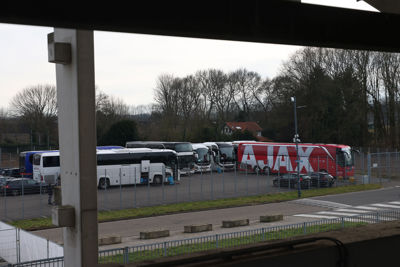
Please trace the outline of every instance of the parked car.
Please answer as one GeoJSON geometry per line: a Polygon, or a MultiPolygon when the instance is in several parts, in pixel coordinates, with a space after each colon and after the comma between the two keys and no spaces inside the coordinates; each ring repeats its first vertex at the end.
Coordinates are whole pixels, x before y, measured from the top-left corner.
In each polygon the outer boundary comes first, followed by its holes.
{"type": "Polygon", "coordinates": [[[20,170],[19,168],[5,168],[7,169],[3,169],[1,175],[4,176],[13,177],[17,178],[21,177],[20,170]]]}
{"type": "Polygon", "coordinates": [[[8,179],[9,178],[0,175],[0,186],[4,185],[8,179]]]}
{"type": "Polygon", "coordinates": [[[28,178],[16,178],[12,179],[8,179],[5,184],[3,184],[0,188],[0,194],[5,195],[11,195],[16,196],[22,194],[33,194],[43,192],[41,193],[46,193],[47,191],[48,185],[44,183],[40,183],[32,179],[28,178]]]}
{"type": "MultiPolygon", "coordinates": [[[[293,188],[297,188],[298,181],[298,177],[297,173],[287,173],[280,176],[278,177],[273,180],[273,185],[276,186],[293,188]]],[[[300,182],[301,188],[310,188],[311,186],[311,177],[305,174],[300,174],[300,182]]]]}
{"type": "Polygon", "coordinates": [[[335,183],[335,179],[333,176],[326,172],[312,172],[314,173],[310,173],[311,181],[311,185],[315,187],[333,187],[331,186],[335,183]]]}

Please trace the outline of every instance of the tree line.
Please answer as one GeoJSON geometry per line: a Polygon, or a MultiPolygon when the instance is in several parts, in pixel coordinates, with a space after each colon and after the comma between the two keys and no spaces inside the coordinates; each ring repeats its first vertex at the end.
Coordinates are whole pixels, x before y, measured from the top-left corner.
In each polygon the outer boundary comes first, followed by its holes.
{"type": "MultiPolygon", "coordinates": [[[[33,86],[27,87],[15,95],[11,100],[9,110],[0,109],[0,127],[4,130],[1,132],[20,133],[30,133],[30,142],[36,147],[58,147],[58,114],[56,86],[47,84],[40,84],[33,86]]],[[[118,145],[125,145],[125,139],[138,139],[137,130],[135,121],[130,118],[129,106],[121,99],[111,96],[96,88],[96,100],[95,104],[96,112],[96,121],[97,141],[98,145],[107,145],[111,144],[118,145]]],[[[9,140],[8,145],[18,145],[9,140]]]]}
{"type": "Polygon", "coordinates": [[[161,135],[165,138],[177,137],[181,139],[198,140],[224,138],[220,133],[225,121],[257,121],[263,129],[263,135],[277,141],[291,141],[294,134],[294,109],[291,97],[296,96],[298,106],[306,106],[297,110],[300,137],[303,142],[342,143],[356,146],[400,147],[400,108],[399,77],[400,58],[398,54],[389,53],[306,47],[297,51],[283,64],[277,76],[272,79],[267,77],[262,78],[258,73],[242,69],[227,73],[215,69],[203,70],[182,78],[167,74],[159,76],[154,94],[156,104],[154,112],[159,118],[157,125],[162,125],[161,135]]]}
{"type": "MultiPolygon", "coordinates": [[[[400,59],[398,54],[378,52],[306,47],[298,50],[283,64],[275,78],[262,77],[259,73],[242,68],[227,73],[217,69],[201,70],[183,77],[177,77],[172,74],[163,74],[158,77],[154,90],[154,103],[144,106],[129,107],[123,100],[110,96],[96,89],[96,105],[97,135],[99,144],[118,144],[113,142],[120,135],[124,135],[126,139],[161,140],[182,140],[194,142],[240,139],[241,135],[227,136],[221,133],[226,121],[256,121],[263,129],[262,135],[276,141],[290,142],[294,134],[294,109],[291,97],[296,96],[297,105],[304,107],[297,110],[299,134],[302,142],[342,143],[354,146],[400,147],[400,106],[399,77],[400,59]],[[109,132],[113,125],[121,121],[129,121],[121,123],[115,132],[109,132]],[[137,127],[128,125],[132,121],[136,121],[137,127]],[[125,127],[131,127],[130,131],[124,132],[125,127]]],[[[43,135],[50,134],[56,138],[57,111],[54,86],[41,85],[26,89],[16,95],[11,102],[9,112],[12,116],[6,116],[6,111],[0,110],[1,123],[7,117],[23,121],[26,128],[43,135]]]]}

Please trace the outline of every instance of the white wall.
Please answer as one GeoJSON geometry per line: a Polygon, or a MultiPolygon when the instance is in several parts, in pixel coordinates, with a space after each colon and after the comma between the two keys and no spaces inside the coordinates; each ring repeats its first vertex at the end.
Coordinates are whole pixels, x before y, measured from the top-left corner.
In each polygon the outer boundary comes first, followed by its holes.
{"type": "Polygon", "coordinates": [[[10,263],[17,263],[19,259],[21,262],[30,261],[63,256],[63,247],[53,242],[47,240],[41,237],[39,237],[31,233],[14,227],[5,223],[0,222],[0,257],[9,262],[10,263]],[[21,240],[17,248],[17,239],[21,240]]]}

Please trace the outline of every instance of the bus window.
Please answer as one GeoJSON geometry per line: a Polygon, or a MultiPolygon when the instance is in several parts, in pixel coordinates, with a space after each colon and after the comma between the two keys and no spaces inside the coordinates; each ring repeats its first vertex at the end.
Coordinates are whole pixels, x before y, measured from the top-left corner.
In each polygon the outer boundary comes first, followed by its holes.
{"type": "Polygon", "coordinates": [[[59,167],[60,165],[59,156],[50,156],[46,157],[43,157],[43,167],[59,167]]]}

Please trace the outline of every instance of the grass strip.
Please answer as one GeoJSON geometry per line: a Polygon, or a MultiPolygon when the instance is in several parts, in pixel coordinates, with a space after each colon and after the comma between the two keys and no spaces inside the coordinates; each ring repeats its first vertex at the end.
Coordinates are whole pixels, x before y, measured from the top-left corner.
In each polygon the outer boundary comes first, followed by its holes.
{"type": "MultiPolygon", "coordinates": [[[[98,221],[102,222],[129,219],[146,217],[170,214],[205,210],[226,208],[280,202],[298,199],[297,191],[289,191],[291,192],[286,192],[267,194],[255,196],[240,197],[214,200],[205,201],[187,202],[172,204],[121,210],[105,211],[98,212],[98,221]]],[[[365,184],[363,185],[352,185],[336,187],[315,189],[302,190],[302,198],[345,193],[377,189],[381,188],[381,185],[377,184],[365,184]]],[[[51,218],[37,218],[33,219],[29,219],[13,221],[11,223],[12,225],[25,230],[36,230],[54,228],[51,222],[51,218]]]]}
{"type": "MultiPolygon", "coordinates": [[[[136,247],[136,251],[130,250],[128,255],[129,259],[129,262],[138,262],[146,260],[152,260],[167,256],[174,256],[191,253],[210,250],[218,248],[230,248],[249,244],[253,244],[261,242],[286,239],[287,238],[309,234],[338,230],[343,228],[364,226],[368,223],[363,222],[346,222],[342,223],[334,223],[308,226],[305,232],[303,227],[272,231],[268,231],[256,234],[245,235],[244,232],[236,234],[238,237],[219,239],[217,242],[215,239],[208,241],[205,239],[197,239],[197,243],[194,239],[180,242],[182,245],[162,247],[164,246],[160,242],[160,246],[155,246],[151,249],[143,249],[146,247],[136,247]],[[184,242],[187,244],[182,244],[184,242]]],[[[99,263],[123,263],[124,255],[120,254],[108,255],[112,252],[104,252],[99,258],[99,263]]]]}

